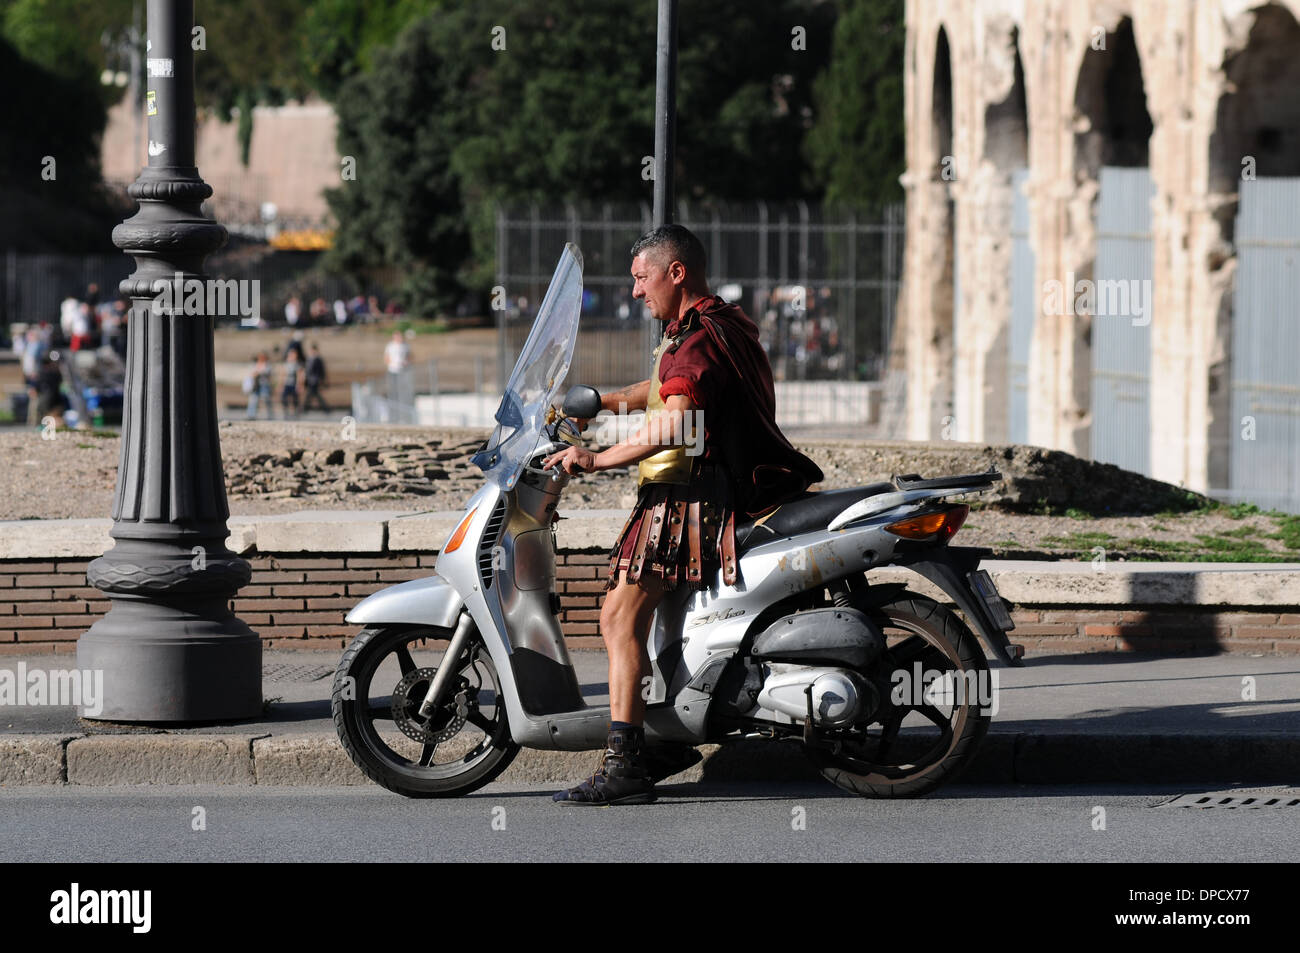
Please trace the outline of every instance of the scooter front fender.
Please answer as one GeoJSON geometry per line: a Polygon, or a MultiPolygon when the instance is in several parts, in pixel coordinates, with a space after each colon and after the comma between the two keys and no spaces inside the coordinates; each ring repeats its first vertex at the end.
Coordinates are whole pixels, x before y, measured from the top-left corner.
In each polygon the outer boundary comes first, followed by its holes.
{"type": "Polygon", "coordinates": [[[417,624],[453,628],[464,605],[464,600],[448,581],[435,573],[427,577],[393,585],[370,595],[352,609],[345,618],[348,623],[364,625],[381,624],[417,624]]]}

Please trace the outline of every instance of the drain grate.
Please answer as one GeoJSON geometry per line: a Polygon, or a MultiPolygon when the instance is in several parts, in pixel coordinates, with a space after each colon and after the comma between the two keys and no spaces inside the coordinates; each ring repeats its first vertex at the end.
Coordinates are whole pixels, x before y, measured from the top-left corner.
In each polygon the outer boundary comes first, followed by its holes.
{"type": "Polygon", "coordinates": [[[1278,795],[1272,794],[1230,796],[1218,794],[1189,794],[1180,796],[1159,806],[1204,809],[1250,809],[1300,807],[1300,797],[1292,793],[1278,795]]]}
{"type": "Polygon", "coordinates": [[[263,666],[262,676],[265,681],[282,682],[311,682],[330,677],[335,673],[335,666],[300,664],[276,663],[269,663],[263,666]]]}

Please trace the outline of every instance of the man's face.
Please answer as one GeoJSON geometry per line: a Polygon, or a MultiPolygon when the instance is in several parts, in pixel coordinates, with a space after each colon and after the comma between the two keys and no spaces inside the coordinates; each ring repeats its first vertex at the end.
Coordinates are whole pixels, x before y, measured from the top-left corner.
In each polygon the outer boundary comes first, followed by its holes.
{"type": "Polygon", "coordinates": [[[671,321],[680,305],[681,285],[684,276],[684,269],[670,267],[676,263],[667,260],[667,256],[650,249],[634,257],[630,271],[634,280],[633,297],[644,302],[654,319],[671,321]],[[680,277],[674,279],[673,272],[680,272],[680,277]]]}

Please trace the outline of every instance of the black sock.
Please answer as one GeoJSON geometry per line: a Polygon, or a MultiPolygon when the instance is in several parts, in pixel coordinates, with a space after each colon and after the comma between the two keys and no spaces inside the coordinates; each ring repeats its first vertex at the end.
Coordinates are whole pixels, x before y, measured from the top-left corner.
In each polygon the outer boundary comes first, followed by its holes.
{"type": "Polygon", "coordinates": [[[620,721],[611,721],[610,730],[625,729],[638,726],[631,723],[620,721]]]}

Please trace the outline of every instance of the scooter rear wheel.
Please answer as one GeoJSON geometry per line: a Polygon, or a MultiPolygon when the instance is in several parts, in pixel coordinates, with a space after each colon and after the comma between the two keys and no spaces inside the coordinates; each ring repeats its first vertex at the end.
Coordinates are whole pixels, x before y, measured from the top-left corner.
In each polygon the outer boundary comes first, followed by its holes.
{"type": "Polygon", "coordinates": [[[364,629],[347,648],[334,675],[331,709],[340,740],[349,757],[364,774],[387,789],[411,798],[450,797],[466,794],[496,779],[509,765],[519,750],[512,740],[497,672],[481,639],[475,635],[457,660],[435,659],[428,642],[449,639],[452,631],[435,627],[387,626],[364,629]],[[428,719],[419,716],[418,710],[434,673],[442,663],[457,666],[443,703],[428,719]]]}
{"type": "Polygon", "coordinates": [[[841,789],[869,798],[922,797],[960,774],[973,759],[989,727],[988,696],[990,686],[987,661],[974,634],[954,612],[931,599],[906,591],[885,605],[865,610],[886,635],[888,649],[866,674],[890,693],[871,723],[843,740],[839,753],[820,748],[805,749],[824,777],[841,789]],[[937,673],[939,685],[926,695],[924,682],[917,686],[917,673],[937,673]]]}

